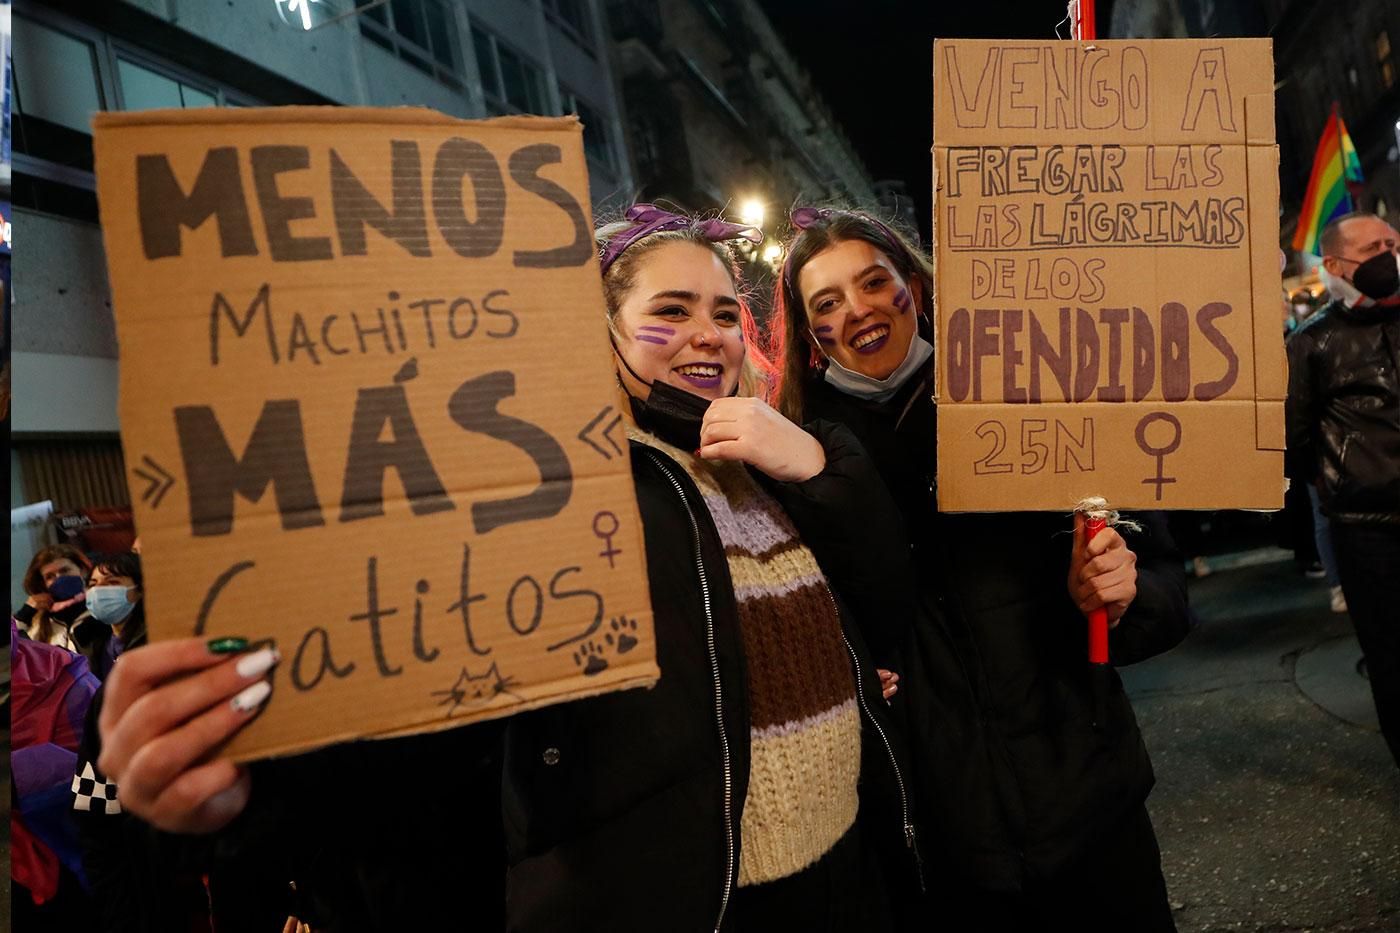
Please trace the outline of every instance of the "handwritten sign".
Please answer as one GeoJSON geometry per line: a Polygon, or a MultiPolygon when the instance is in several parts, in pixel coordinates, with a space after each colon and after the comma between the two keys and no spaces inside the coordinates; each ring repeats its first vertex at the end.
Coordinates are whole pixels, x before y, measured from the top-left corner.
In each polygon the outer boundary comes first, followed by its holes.
{"type": "Polygon", "coordinates": [[[1042,42],[940,40],[935,43],[935,257],[938,293],[936,379],[940,507],[949,511],[1068,510],[1085,495],[1103,495],[1117,508],[1274,508],[1282,506],[1283,403],[1287,382],[1281,329],[1272,56],[1269,40],[1042,42]]]}
{"type": "Polygon", "coordinates": [[[419,109],[278,108],[101,114],[95,123],[98,186],[120,344],[120,412],[148,583],[149,622],[154,638],[238,636],[275,642],[282,654],[268,708],[229,749],[239,759],[297,751],[348,738],[434,729],[657,680],[640,524],[619,413],[591,229],[580,125],[574,120],[519,117],[468,123],[419,109]]]}

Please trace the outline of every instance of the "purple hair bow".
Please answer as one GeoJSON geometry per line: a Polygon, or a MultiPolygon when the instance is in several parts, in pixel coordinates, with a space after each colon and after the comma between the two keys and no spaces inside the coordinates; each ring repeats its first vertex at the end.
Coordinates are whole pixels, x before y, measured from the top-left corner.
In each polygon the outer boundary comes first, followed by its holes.
{"type": "Polygon", "coordinates": [[[803,207],[795,207],[790,214],[790,222],[797,229],[805,230],[819,220],[829,218],[833,212],[830,208],[803,207]]]}
{"type": "MultiPolygon", "coordinates": [[[[852,213],[872,223],[878,230],[889,246],[892,256],[898,256],[902,251],[898,240],[891,230],[879,219],[867,213],[838,211],[828,208],[803,206],[793,208],[788,216],[792,225],[797,230],[806,230],[820,220],[827,220],[837,213],[852,213]]],[[[787,256],[784,260],[783,278],[789,289],[793,288],[791,280],[791,267],[787,256]]]]}
{"type": "Polygon", "coordinates": [[[600,255],[600,270],[602,275],[630,245],[654,233],[695,227],[710,243],[734,239],[744,239],[757,245],[763,241],[763,233],[757,227],[730,223],[717,218],[698,220],[684,215],[668,212],[650,203],[638,203],[629,208],[624,216],[636,225],[613,235],[600,255]]]}

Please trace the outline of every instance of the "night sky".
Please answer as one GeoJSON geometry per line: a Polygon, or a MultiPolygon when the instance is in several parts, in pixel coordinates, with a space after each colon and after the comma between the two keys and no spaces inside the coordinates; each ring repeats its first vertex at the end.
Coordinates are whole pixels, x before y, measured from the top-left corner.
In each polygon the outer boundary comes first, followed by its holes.
{"type": "MultiPolygon", "coordinates": [[[[1056,23],[1065,16],[1065,4],[1057,0],[980,2],[861,0],[759,0],[794,55],[810,73],[815,84],[853,142],[874,178],[903,180],[913,198],[922,233],[927,242],[931,205],[932,40],[936,37],[989,38],[1054,38],[1056,23]]],[[[1107,29],[1109,0],[1099,0],[1097,19],[1107,29]]],[[[1068,37],[1068,25],[1061,27],[1061,35],[1068,37]]]]}

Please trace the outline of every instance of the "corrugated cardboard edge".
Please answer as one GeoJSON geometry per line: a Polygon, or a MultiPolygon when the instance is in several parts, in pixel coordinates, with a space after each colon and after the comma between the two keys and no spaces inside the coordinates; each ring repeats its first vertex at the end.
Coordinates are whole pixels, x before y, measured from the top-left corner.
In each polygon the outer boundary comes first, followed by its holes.
{"type": "Polygon", "coordinates": [[[931,144],[929,149],[931,166],[931,205],[932,211],[929,242],[929,260],[932,273],[933,293],[931,306],[932,318],[928,323],[935,336],[935,351],[933,355],[932,386],[931,393],[936,406],[942,387],[942,377],[939,352],[936,344],[941,296],[938,287],[939,278],[938,221],[941,202],[937,150],[937,106],[938,83],[937,48],[940,40],[934,39],[931,45],[932,83],[932,99],[935,103],[930,112],[931,144]]]}
{"type": "MultiPolygon", "coordinates": [[[[339,731],[313,743],[299,742],[260,748],[256,751],[223,756],[236,763],[243,763],[293,755],[348,742],[388,739],[439,732],[450,728],[467,727],[480,723],[512,716],[532,710],[625,690],[652,687],[660,680],[660,670],[654,663],[646,670],[622,680],[587,689],[482,711],[470,717],[460,717],[423,722],[384,732],[369,734],[352,730],[339,731]]],[[[275,702],[275,696],[269,702],[275,702]]]]}
{"type": "Polygon", "coordinates": [[[1283,451],[1285,445],[1283,403],[1287,390],[1287,367],[1284,343],[1278,336],[1277,309],[1282,299],[1281,272],[1279,266],[1278,170],[1279,154],[1275,141],[1274,102],[1271,95],[1251,95],[1244,98],[1246,130],[1248,141],[1246,148],[1246,183],[1250,198],[1250,252],[1251,298],[1253,322],[1254,392],[1256,400],[1255,445],[1257,450],[1283,451]]]}
{"type": "Polygon", "coordinates": [[[503,129],[541,131],[582,130],[582,124],[576,115],[553,117],[525,115],[512,115],[483,119],[459,118],[426,107],[386,107],[292,106],[248,108],[228,108],[162,109],[126,112],[100,112],[94,115],[92,126],[97,129],[150,126],[308,123],[331,124],[381,124],[435,126],[458,124],[503,129]]]}

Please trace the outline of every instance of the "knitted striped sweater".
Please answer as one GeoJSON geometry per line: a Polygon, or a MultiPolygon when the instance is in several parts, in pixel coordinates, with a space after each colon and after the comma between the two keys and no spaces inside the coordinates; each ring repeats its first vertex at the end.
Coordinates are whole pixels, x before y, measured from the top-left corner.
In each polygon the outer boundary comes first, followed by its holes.
{"type": "Polygon", "coordinates": [[[860,758],[860,723],[855,683],[841,633],[839,616],[819,567],[781,507],[759,487],[740,462],[708,463],[637,430],[632,437],[669,455],[689,474],[700,490],[723,545],[735,593],[746,666],[750,716],[751,766],[741,825],[740,886],[761,883],[793,875],[821,859],[855,822],[860,758]]]}

